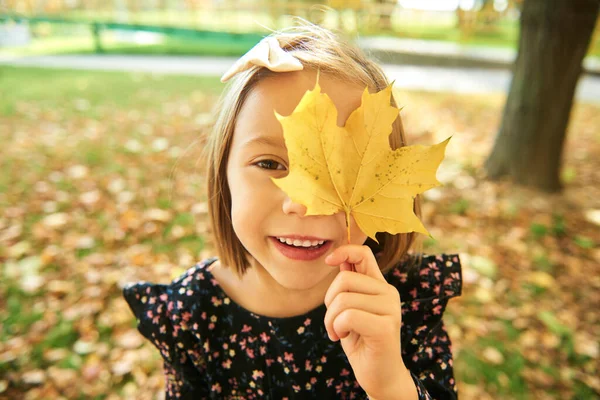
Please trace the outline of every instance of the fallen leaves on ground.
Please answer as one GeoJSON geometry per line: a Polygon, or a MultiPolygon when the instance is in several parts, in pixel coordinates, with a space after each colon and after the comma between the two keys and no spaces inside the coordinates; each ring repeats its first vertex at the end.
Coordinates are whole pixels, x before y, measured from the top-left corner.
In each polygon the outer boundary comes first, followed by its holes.
{"type": "MultiPolygon", "coordinates": [[[[191,77],[189,86],[158,101],[121,107],[87,98],[84,90],[79,101],[48,102],[24,97],[15,102],[13,112],[1,117],[0,140],[4,143],[0,163],[0,259],[2,263],[0,282],[0,398],[57,398],[158,399],[164,386],[159,353],[136,332],[134,319],[120,294],[124,283],[141,280],[166,282],[199,260],[212,255],[207,222],[201,150],[216,94],[193,86],[191,77]]],[[[465,285],[463,296],[450,302],[446,321],[453,343],[458,384],[462,399],[528,398],[535,399],[592,398],[600,394],[598,338],[600,334],[600,242],[598,214],[600,210],[600,107],[576,104],[566,145],[563,179],[567,186],[561,195],[548,195],[503,182],[487,182],[481,167],[494,142],[503,103],[502,96],[474,96],[399,92],[397,97],[411,144],[434,144],[452,135],[438,178],[445,186],[426,191],[422,218],[434,239],[425,240],[426,252],[459,252],[463,261],[465,285]]],[[[161,95],[142,80],[132,98],[146,99],[161,95]]]]}

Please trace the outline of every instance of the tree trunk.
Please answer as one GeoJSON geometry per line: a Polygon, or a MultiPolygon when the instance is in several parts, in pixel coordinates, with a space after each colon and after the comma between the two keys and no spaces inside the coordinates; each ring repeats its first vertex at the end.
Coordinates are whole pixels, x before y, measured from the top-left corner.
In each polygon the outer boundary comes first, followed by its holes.
{"type": "Polygon", "coordinates": [[[561,186],[559,177],[563,146],[577,82],[582,70],[582,61],[587,51],[599,10],[600,0],[524,0],[520,23],[520,34],[518,55],[500,129],[492,152],[485,164],[488,177],[493,180],[508,175],[518,183],[550,192],[560,191],[561,186]]]}

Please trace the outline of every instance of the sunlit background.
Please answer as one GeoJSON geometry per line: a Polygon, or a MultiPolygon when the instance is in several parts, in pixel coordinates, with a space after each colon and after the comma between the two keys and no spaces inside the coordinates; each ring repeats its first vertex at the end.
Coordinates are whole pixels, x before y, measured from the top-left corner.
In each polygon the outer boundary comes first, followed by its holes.
{"type": "Polygon", "coordinates": [[[17,53],[75,53],[101,51],[108,52],[232,55],[243,54],[258,38],[250,32],[263,36],[267,29],[275,29],[290,25],[292,16],[300,16],[331,28],[343,30],[349,34],[376,35],[384,34],[396,37],[443,40],[486,45],[515,46],[519,2],[504,0],[487,1],[467,0],[428,1],[404,0],[397,2],[385,0],[375,1],[342,1],[334,0],[324,3],[316,1],[232,1],[166,0],[64,1],[4,0],[1,5],[6,12],[3,18],[5,22],[3,46],[29,44],[28,48],[12,49],[17,53]],[[233,32],[245,35],[232,37],[224,34],[233,32]]]}
{"type": "Polygon", "coordinates": [[[214,254],[207,224],[204,167],[201,150],[214,118],[213,107],[223,87],[218,78],[233,62],[271,30],[287,27],[297,16],[342,32],[383,63],[385,71],[395,82],[395,91],[410,143],[433,144],[453,136],[438,176],[443,186],[425,193],[422,220],[433,236],[423,242],[426,253],[460,253],[464,271],[464,295],[451,301],[445,319],[453,344],[460,399],[600,399],[599,357],[600,317],[600,39],[598,24],[591,36],[568,127],[560,173],[561,191],[549,193],[536,187],[514,184],[510,179],[490,180],[484,170],[501,123],[518,45],[522,1],[505,0],[295,1],[121,0],[0,0],[0,399],[161,399],[164,386],[159,353],[135,330],[135,321],[120,293],[124,283],[140,280],[167,282],[196,262],[214,254]]]}

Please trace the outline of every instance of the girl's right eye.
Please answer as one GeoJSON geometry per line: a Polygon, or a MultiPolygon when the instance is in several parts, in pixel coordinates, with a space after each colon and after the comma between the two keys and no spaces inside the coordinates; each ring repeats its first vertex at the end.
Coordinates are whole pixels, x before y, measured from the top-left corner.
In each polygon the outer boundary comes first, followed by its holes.
{"type": "Polygon", "coordinates": [[[285,167],[281,164],[273,160],[267,159],[266,160],[262,160],[255,163],[255,165],[259,166],[259,168],[273,170],[278,170],[277,165],[278,165],[284,168],[281,170],[285,170],[285,167]]]}

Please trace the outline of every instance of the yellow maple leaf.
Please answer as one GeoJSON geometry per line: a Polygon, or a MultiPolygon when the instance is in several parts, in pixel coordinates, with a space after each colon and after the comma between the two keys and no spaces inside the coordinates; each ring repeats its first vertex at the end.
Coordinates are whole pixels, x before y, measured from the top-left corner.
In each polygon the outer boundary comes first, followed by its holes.
{"type": "Polygon", "coordinates": [[[444,157],[445,149],[450,138],[436,145],[430,146],[414,145],[392,150],[389,145],[389,135],[400,110],[390,105],[392,86],[371,95],[366,88],[363,93],[361,106],[352,112],[343,128],[337,125],[337,111],[331,99],[321,91],[318,81],[313,91],[307,91],[290,116],[275,115],[282,125],[289,159],[289,172],[286,177],[272,180],[294,201],[307,207],[306,215],[329,215],[345,211],[348,236],[350,242],[350,215],[354,218],[361,231],[374,240],[376,232],[402,233],[414,231],[429,234],[413,210],[414,196],[440,184],[436,178],[436,171],[444,157]]]}

